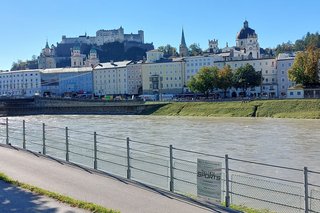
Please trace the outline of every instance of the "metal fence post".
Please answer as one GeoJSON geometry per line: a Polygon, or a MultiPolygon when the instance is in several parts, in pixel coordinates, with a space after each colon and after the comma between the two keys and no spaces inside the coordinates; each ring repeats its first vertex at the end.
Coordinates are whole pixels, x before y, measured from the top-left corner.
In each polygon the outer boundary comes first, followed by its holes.
{"type": "Polygon", "coordinates": [[[42,128],[43,138],[42,136],[43,142],[43,154],[46,155],[46,145],[45,130],[45,123],[43,123],[42,128]]]}
{"type": "Polygon", "coordinates": [[[304,167],[304,184],[305,194],[304,199],[305,197],[305,213],[308,213],[309,211],[309,204],[308,206],[309,197],[308,184],[309,186],[308,179],[308,168],[306,167],[304,167]]]}
{"type": "Polygon", "coordinates": [[[174,192],[174,175],[173,160],[173,147],[171,144],[169,148],[170,148],[170,191],[173,192],[174,192]]]}
{"type": "Polygon", "coordinates": [[[97,169],[97,135],[95,131],[94,134],[94,169],[97,169]]]}
{"type": "Polygon", "coordinates": [[[127,178],[130,179],[131,179],[131,172],[130,157],[130,140],[128,136],[127,138],[127,178]]]}
{"type": "Polygon", "coordinates": [[[26,138],[25,137],[26,135],[25,128],[26,130],[25,125],[25,120],[23,120],[23,131],[22,129],[23,137],[23,149],[26,149],[26,138]]]}
{"type": "Polygon", "coordinates": [[[65,132],[66,136],[65,134],[66,138],[66,161],[69,161],[69,140],[68,131],[68,127],[65,127],[65,132]]]}
{"type": "Polygon", "coordinates": [[[6,118],[6,143],[8,146],[9,142],[9,127],[8,118],[6,118]]]}
{"type": "Polygon", "coordinates": [[[226,189],[225,204],[226,207],[230,207],[230,198],[229,183],[229,162],[228,158],[229,160],[227,153],[225,156],[225,166],[226,182],[226,189]]]}

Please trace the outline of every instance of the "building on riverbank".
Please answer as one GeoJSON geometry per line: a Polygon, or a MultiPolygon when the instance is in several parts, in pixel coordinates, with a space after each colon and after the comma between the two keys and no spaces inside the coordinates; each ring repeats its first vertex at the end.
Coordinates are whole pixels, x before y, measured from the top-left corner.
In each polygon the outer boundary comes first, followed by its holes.
{"type": "Polygon", "coordinates": [[[94,93],[96,96],[117,95],[137,95],[142,89],[141,62],[125,61],[119,61],[121,62],[116,62],[102,63],[93,70],[93,77],[94,93]]]}
{"type": "Polygon", "coordinates": [[[277,58],[277,74],[278,90],[279,98],[287,98],[289,94],[288,93],[289,91],[287,90],[291,87],[295,86],[295,83],[289,80],[288,75],[288,70],[290,69],[294,62],[294,56],[289,54],[279,54],[277,58]]]}
{"type": "Polygon", "coordinates": [[[156,95],[169,94],[178,94],[183,93],[183,89],[186,87],[185,74],[185,60],[182,58],[166,59],[160,58],[161,54],[157,54],[157,56],[153,56],[151,53],[147,54],[147,62],[142,64],[142,82],[143,94],[152,94],[156,95]],[[153,58],[148,58],[149,55],[153,58]]]}
{"type": "Polygon", "coordinates": [[[38,70],[21,70],[19,71],[12,71],[0,72],[0,95],[3,96],[11,96],[9,97],[18,96],[27,96],[25,97],[33,96],[41,92],[41,84],[40,71],[38,70]]]}
{"type": "Polygon", "coordinates": [[[40,71],[41,75],[41,94],[45,96],[59,96],[57,97],[65,96],[70,97],[78,95],[90,95],[93,93],[92,72],[92,67],[80,67],[78,68],[64,68],[46,69],[40,71]]]}
{"type": "MultiPolygon", "coordinates": [[[[274,58],[263,58],[259,59],[255,59],[237,60],[221,61],[217,61],[213,64],[220,69],[227,65],[229,65],[233,71],[244,65],[249,64],[253,66],[256,71],[262,73],[262,83],[259,87],[251,88],[247,95],[256,97],[260,96],[264,96],[270,98],[274,98],[278,97],[277,66],[277,60],[274,58]]],[[[237,97],[243,92],[239,89],[231,88],[228,92],[230,97],[237,97]]]]}

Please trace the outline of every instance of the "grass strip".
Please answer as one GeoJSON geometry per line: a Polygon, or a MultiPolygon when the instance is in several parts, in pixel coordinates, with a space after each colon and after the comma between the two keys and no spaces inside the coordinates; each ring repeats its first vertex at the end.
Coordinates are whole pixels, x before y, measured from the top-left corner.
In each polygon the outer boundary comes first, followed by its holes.
{"type": "Polygon", "coordinates": [[[42,189],[38,187],[32,186],[28,184],[22,183],[16,180],[14,180],[9,177],[3,173],[0,172],[0,180],[18,187],[28,190],[37,194],[42,195],[49,197],[66,204],[70,205],[70,206],[79,208],[91,211],[91,212],[100,213],[120,213],[120,211],[112,210],[96,204],[88,202],[77,200],[70,197],[46,190],[42,189]]]}
{"type": "Polygon", "coordinates": [[[164,116],[194,116],[217,117],[250,117],[254,116],[259,117],[284,118],[307,119],[320,119],[320,99],[288,99],[286,100],[256,100],[248,102],[236,101],[214,102],[173,102],[161,107],[151,114],[153,115],[164,116]]]}
{"type": "Polygon", "coordinates": [[[241,211],[247,213],[275,213],[271,211],[266,209],[259,210],[255,209],[240,205],[231,205],[230,208],[236,210],[241,211]]]}

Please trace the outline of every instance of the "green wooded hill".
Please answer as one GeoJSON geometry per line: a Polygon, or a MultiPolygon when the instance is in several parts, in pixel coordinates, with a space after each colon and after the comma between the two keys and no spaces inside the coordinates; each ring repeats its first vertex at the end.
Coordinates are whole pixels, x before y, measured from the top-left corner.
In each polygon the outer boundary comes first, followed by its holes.
{"type": "Polygon", "coordinates": [[[262,100],[246,102],[237,101],[215,102],[174,102],[164,106],[157,110],[152,115],[181,116],[201,116],[224,117],[261,117],[284,118],[313,119],[320,119],[320,99],[305,99],[303,100],[262,100]]]}
{"type": "Polygon", "coordinates": [[[115,61],[132,60],[142,60],[146,56],[146,52],[150,50],[154,49],[153,44],[142,44],[135,42],[122,42],[124,43],[116,42],[110,42],[112,43],[107,43],[100,46],[85,44],[63,44],[61,43],[57,44],[56,53],[56,57],[71,57],[71,50],[75,45],[80,47],[81,54],[89,55],[91,48],[97,49],[98,56],[101,62],[107,62],[111,60],[115,61]]]}

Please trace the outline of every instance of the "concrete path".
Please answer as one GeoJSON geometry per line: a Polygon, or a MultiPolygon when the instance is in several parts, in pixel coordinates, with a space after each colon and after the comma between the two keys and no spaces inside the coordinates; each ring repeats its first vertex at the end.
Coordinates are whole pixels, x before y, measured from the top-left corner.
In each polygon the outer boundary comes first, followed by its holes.
{"type": "Polygon", "coordinates": [[[169,192],[150,188],[126,179],[112,177],[104,174],[100,174],[87,169],[71,165],[62,161],[53,160],[43,156],[18,149],[9,148],[0,145],[0,171],[6,174],[10,177],[19,181],[26,183],[54,192],[66,195],[77,199],[94,203],[113,209],[119,210],[123,213],[167,213],[171,212],[180,213],[189,213],[228,212],[218,207],[214,207],[207,208],[203,206],[199,206],[196,202],[189,201],[169,192]]]}
{"type": "Polygon", "coordinates": [[[50,198],[32,193],[32,192],[13,186],[2,181],[0,181],[0,212],[32,212],[55,213],[61,213],[84,212],[82,213],[89,212],[81,209],[74,208],[50,198]]]}

